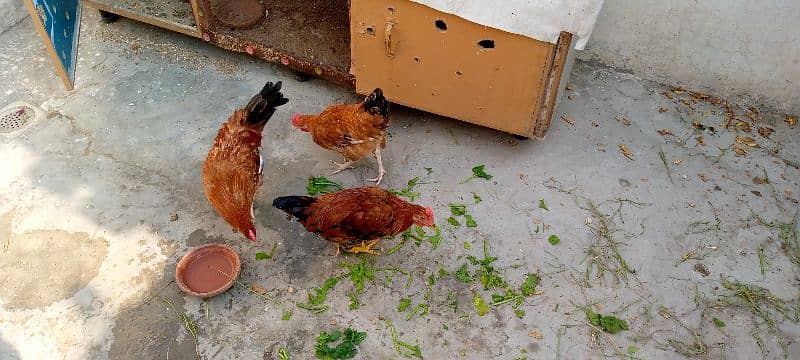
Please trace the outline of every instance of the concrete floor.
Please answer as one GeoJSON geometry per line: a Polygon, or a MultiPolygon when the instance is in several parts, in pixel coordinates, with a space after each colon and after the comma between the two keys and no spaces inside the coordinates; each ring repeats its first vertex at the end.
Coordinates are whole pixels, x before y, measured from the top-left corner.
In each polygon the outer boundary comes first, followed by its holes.
{"type": "MultiPolygon", "coordinates": [[[[349,311],[352,282],[346,278],[328,293],[329,310],[318,315],[296,307],[329,277],[343,272],[338,263],[361,261],[356,257],[334,257],[334,247],[307,233],[269,205],[275,196],[304,193],[307,176],[326,174],[335,156],[316,147],[306,135],[291,128],[287,119],[295,112],[317,112],[330,103],[358,100],[349,89],[318,80],[300,83],[284,68],[213,48],[197,40],[126,20],[110,25],[101,25],[95,12],[85,12],[76,91],[65,92],[31,25],[17,1],[2,1],[0,10],[9,14],[0,29],[0,105],[23,100],[39,107],[44,116],[22,133],[0,139],[3,164],[0,180],[0,359],[192,359],[196,345],[165,299],[198,324],[197,350],[204,359],[274,359],[284,346],[293,359],[311,359],[318,332],[349,326],[369,333],[357,352],[359,359],[399,358],[384,319],[392,320],[401,340],[418,345],[428,359],[594,359],[608,356],[653,359],[694,358],[800,358],[796,307],[799,296],[797,232],[800,169],[800,127],[789,128],[782,116],[761,108],[750,135],[720,126],[723,108],[706,101],[694,103],[684,94],[661,95],[669,88],[582,62],[572,72],[570,98],[562,101],[546,140],[515,141],[508,135],[396,106],[385,161],[388,187],[400,188],[415,175],[423,178],[418,203],[433,205],[444,237],[440,246],[407,244],[396,253],[372,258],[376,267],[399,267],[412,274],[409,287],[404,276],[380,271],[358,296],[362,307],[349,311]],[[205,201],[198,170],[221,123],[268,80],[282,80],[289,104],[280,108],[264,133],[265,178],[254,208],[261,242],[254,245],[230,230],[205,201]],[[183,295],[173,282],[175,263],[191,246],[218,241],[234,246],[243,259],[241,285],[206,302],[183,295]],[[527,273],[541,274],[540,294],[524,298],[522,319],[516,317],[511,304],[492,306],[486,316],[478,316],[472,304],[474,292],[489,300],[492,292],[437,273],[459,269],[468,253],[481,258],[484,239],[504,278],[517,288],[527,273]],[[737,281],[766,289],[786,302],[787,319],[755,297],[751,308],[722,284],[737,281]],[[580,308],[586,307],[627,320],[630,329],[614,335],[596,332],[580,308]],[[454,228],[446,222],[450,202],[466,202],[479,227],[454,228]],[[430,304],[429,314],[408,319],[396,309],[401,298],[430,304]],[[459,184],[476,164],[485,164],[494,178],[459,184]],[[750,136],[759,144],[738,157],[733,147],[737,136],[750,136]],[[255,260],[255,252],[267,252],[277,243],[274,260],[255,260]],[[267,289],[266,298],[246,291],[253,283],[267,289]],[[762,126],[776,130],[767,140],[755,132],[762,126]],[[634,160],[622,156],[617,145],[624,143],[634,160]],[[547,243],[552,233],[561,237],[558,246],[547,243]],[[692,127],[695,119],[716,132],[692,127]],[[425,284],[430,274],[437,274],[435,284],[425,284]],[[473,191],[484,200],[473,205],[473,191]],[[674,135],[659,135],[659,129],[669,129],[674,135]],[[537,207],[542,198],[550,211],[537,207]],[[758,314],[775,320],[772,327],[758,314]],[[715,328],[714,317],[727,325],[715,328]],[[574,126],[557,117],[565,114],[574,126]]],[[[375,171],[369,160],[355,169],[331,177],[347,186],[361,186],[375,171]]],[[[400,239],[382,242],[384,252],[400,239]]]]}

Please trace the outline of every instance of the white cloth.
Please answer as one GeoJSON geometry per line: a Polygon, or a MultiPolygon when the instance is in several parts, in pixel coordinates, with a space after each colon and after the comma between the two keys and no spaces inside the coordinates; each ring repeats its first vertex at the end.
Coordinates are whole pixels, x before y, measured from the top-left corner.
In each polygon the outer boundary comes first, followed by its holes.
{"type": "Polygon", "coordinates": [[[579,50],[584,48],[594,26],[604,0],[410,0],[417,3],[423,4],[440,11],[458,16],[476,23],[551,43],[556,43],[561,31],[567,31],[577,36],[574,40],[575,48],[579,50]]]}

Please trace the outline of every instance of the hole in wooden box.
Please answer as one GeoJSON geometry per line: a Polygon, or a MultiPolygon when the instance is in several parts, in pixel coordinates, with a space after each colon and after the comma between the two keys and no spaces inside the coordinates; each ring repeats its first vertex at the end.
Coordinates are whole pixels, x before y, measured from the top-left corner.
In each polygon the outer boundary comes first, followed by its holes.
{"type": "Polygon", "coordinates": [[[495,48],[495,44],[494,40],[486,39],[478,42],[478,46],[483,49],[491,49],[495,48]]]}
{"type": "Polygon", "coordinates": [[[439,19],[440,20],[436,20],[435,23],[436,28],[443,32],[445,32],[447,29],[447,25],[443,20],[439,19]]]}

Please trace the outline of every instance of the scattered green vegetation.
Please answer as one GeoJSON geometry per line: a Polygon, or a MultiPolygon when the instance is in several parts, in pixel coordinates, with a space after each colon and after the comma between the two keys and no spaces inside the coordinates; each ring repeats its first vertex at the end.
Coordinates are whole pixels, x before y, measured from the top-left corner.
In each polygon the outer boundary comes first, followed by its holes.
{"type": "Polygon", "coordinates": [[[459,227],[461,225],[460,222],[454,217],[452,216],[448,218],[447,221],[449,224],[455,227],[459,227]]]}
{"type": "Polygon", "coordinates": [[[627,349],[627,353],[630,355],[634,355],[639,350],[638,347],[637,347],[633,345],[629,345],[627,349]]]}
{"type": "Polygon", "coordinates": [[[473,218],[470,214],[467,214],[463,217],[465,217],[465,222],[466,226],[472,228],[477,227],[477,224],[473,218]]]}
{"type": "Polygon", "coordinates": [[[479,316],[485,316],[488,311],[488,305],[478,293],[475,293],[472,303],[476,311],[479,316]]]}
{"type": "Polygon", "coordinates": [[[403,244],[410,239],[413,239],[416,246],[420,246],[422,242],[426,240],[430,242],[433,250],[437,249],[440,244],[442,240],[441,234],[441,230],[438,226],[434,228],[434,234],[427,234],[424,228],[415,225],[412,229],[407,229],[402,235],[404,240],[400,243],[403,244]]]}
{"type": "Polygon", "coordinates": [[[277,245],[277,243],[274,243],[269,253],[259,252],[258,251],[255,255],[256,260],[266,260],[271,259],[274,257],[277,245]]]}
{"type": "Polygon", "coordinates": [[[460,268],[456,270],[455,275],[458,280],[465,283],[471,283],[475,281],[475,277],[471,276],[467,268],[469,264],[465,263],[460,267],[460,268]]]}
{"type": "Polygon", "coordinates": [[[283,321],[287,321],[290,320],[293,314],[294,313],[290,310],[286,311],[285,311],[281,318],[283,321]]]}
{"type": "Polygon", "coordinates": [[[623,220],[622,209],[624,204],[628,204],[638,208],[645,206],[645,204],[625,199],[617,199],[618,206],[616,210],[610,214],[602,213],[592,201],[587,199],[586,202],[587,209],[597,221],[596,224],[591,224],[587,225],[596,237],[596,241],[587,248],[587,265],[585,275],[587,287],[593,272],[595,277],[601,280],[605,278],[606,274],[610,274],[617,282],[623,282],[627,284],[629,276],[635,274],[635,270],[629,266],[627,262],[623,257],[620,249],[622,244],[616,240],[614,234],[622,230],[617,229],[617,225],[613,220],[616,216],[623,220]]]}
{"type": "Polygon", "coordinates": [[[198,346],[198,324],[191,319],[187,314],[178,312],[176,308],[173,303],[166,299],[162,299],[162,301],[169,306],[173,313],[177,315],[183,324],[185,329],[189,334],[192,337],[195,347],[196,356],[199,360],[200,356],[198,346]]]}
{"type": "Polygon", "coordinates": [[[307,187],[307,191],[309,195],[327,194],[344,189],[341,185],[323,176],[317,177],[309,177],[307,187]],[[335,190],[331,190],[330,188],[335,188],[335,190]]]}
{"type": "Polygon", "coordinates": [[[560,239],[557,235],[553,234],[548,237],[548,242],[552,245],[556,245],[560,243],[560,239]]]}
{"type": "Polygon", "coordinates": [[[413,188],[419,184],[420,177],[414,177],[408,181],[406,186],[404,189],[398,190],[390,189],[389,191],[394,194],[398,196],[402,196],[408,198],[408,200],[413,202],[420,196],[420,192],[413,191],[413,188]]]}
{"type": "Polygon", "coordinates": [[[671,171],[669,167],[667,159],[663,149],[662,149],[660,150],[659,151],[659,157],[661,160],[666,170],[666,172],[671,183],[673,182],[671,175],[671,171]]]}
{"type": "Polygon", "coordinates": [[[590,323],[606,332],[613,334],[619,333],[621,331],[629,329],[628,323],[623,320],[611,315],[604,316],[591,310],[587,308],[584,310],[590,323]]]}
{"type": "MultiPolygon", "coordinates": [[[[760,329],[764,328],[776,341],[786,355],[788,352],[788,345],[789,341],[779,327],[781,319],[796,323],[800,322],[800,305],[795,301],[791,302],[774,296],[768,289],[736,281],[729,281],[722,279],[721,284],[728,292],[719,296],[716,300],[711,302],[710,306],[718,310],[723,308],[744,310],[752,314],[754,321],[753,337],[764,352],[764,342],[760,335],[760,329]]],[[[719,327],[716,321],[713,322],[719,327]]]]}
{"type": "Polygon", "coordinates": [[[327,360],[342,359],[349,359],[354,357],[357,352],[357,346],[366,339],[367,333],[357,331],[350,328],[347,328],[342,331],[336,330],[330,333],[322,332],[317,338],[317,342],[315,346],[315,356],[319,359],[327,360]],[[341,341],[334,347],[330,347],[330,344],[335,343],[341,339],[341,341]]]}
{"type": "Polygon", "coordinates": [[[482,198],[476,193],[474,192],[472,193],[473,197],[474,203],[477,204],[481,202],[482,202],[482,198]]]}
{"type": "Polygon", "coordinates": [[[466,206],[465,204],[455,203],[450,203],[449,205],[452,215],[457,216],[462,216],[466,214],[466,206]]]}
{"type": "Polygon", "coordinates": [[[396,330],[391,321],[387,319],[384,319],[385,322],[390,329],[393,343],[397,353],[407,358],[414,357],[421,359],[423,358],[419,345],[412,345],[402,340],[398,339],[396,330]]]}
{"type": "Polygon", "coordinates": [[[485,171],[485,165],[481,164],[472,168],[472,176],[469,177],[461,181],[460,184],[463,184],[472,180],[476,178],[481,178],[487,180],[493,179],[493,175],[489,174],[485,171]]]}
{"type": "Polygon", "coordinates": [[[549,211],[549,209],[544,199],[540,199],[538,205],[538,207],[547,211],[549,211]]]}
{"type": "Polygon", "coordinates": [[[778,236],[781,241],[782,249],[787,257],[797,266],[800,267],[800,238],[797,229],[797,224],[794,222],[783,222],[775,220],[768,222],[760,216],[753,212],[752,215],[761,225],[778,230],[778,236]]]}
{"type": "Polygon", "coordinates": [[[324,305],[327,297],[327,292],[335,286],[343,276],[336,276],[338,277],[333,277],[326,280],[321,287],[314,289],[314,293],[308,291],[308,302],[304,304],[299,304],[296,306],[316,313],[320,313],[326,311],[329,307],[328,305],[324,305]]]}
{"type": "Polygon", "coordinates": [[[407,316],[406,319],[407,321],[412,319],[414,316],[418,314],[423,317],[428,315],[430,306],[428,304],[424,303],[419,303],[421,304],[417,304],[407,316]]]}
{"type": "Polygon", "coordinates": [[[536,274],[528,274],[522,284],[521,289],[522,294],[526,296],[530,296],[536,294],[536,287],[541,280],[540,276],[536,274]]]}
{"type": "Polygon", "coordinates": [[[467,242],[466,242],[463,243],[463,247],[466,251],[467,250],[471,249],[471,243],[467,242]]]}
{"type": "Polygon", "coordinates": [[[713,317],[712,320],[714,324],[717,328],[722,328],[726,326],[725,322],[715,317],[713,317]]]}
{"type": "Polygon", "coordinates": [[[290,360],[290,357],[288,351],[285,347],[282,347],[278,350],[277,355],[279,360],[290,360]]]}
{"type": "Polygon", "coordinates": [[[408,298],[401,298],[399,302],[397,309],[398,312],[405,312],[412,304],[412,300],[408,298]]]}
{"type": "Polygon", "coordinates": [[[362,304],[360,303],[356,293],[351,293],[350,296],[349,310],[356,310],[360,308],[362,304]]]}

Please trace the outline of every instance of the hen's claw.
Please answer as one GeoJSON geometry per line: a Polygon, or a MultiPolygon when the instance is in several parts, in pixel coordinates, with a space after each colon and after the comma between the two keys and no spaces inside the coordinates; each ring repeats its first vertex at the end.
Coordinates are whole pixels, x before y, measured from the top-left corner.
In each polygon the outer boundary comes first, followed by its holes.
{"type": "Polygon", "coordinates": [[[361,245],[357,246],[354,246],[347,250],[348,252],[355,253],[365,253],[373,255],[380,255],[379,253],[372,249],[372,247],[376,245],[379,241],[380,240],[373,240],[366,244],[362,240],[361,245]]]}
{"type": "Polygon", "coordinates": [[[329,175],[332,175],[340,172],[347,169],[352,169],[353,167],[353,161],[350,161],[345,159],[345,163],[338,163],[334,161],[330,161],[333,163],[335,170],[329,175]]]}

